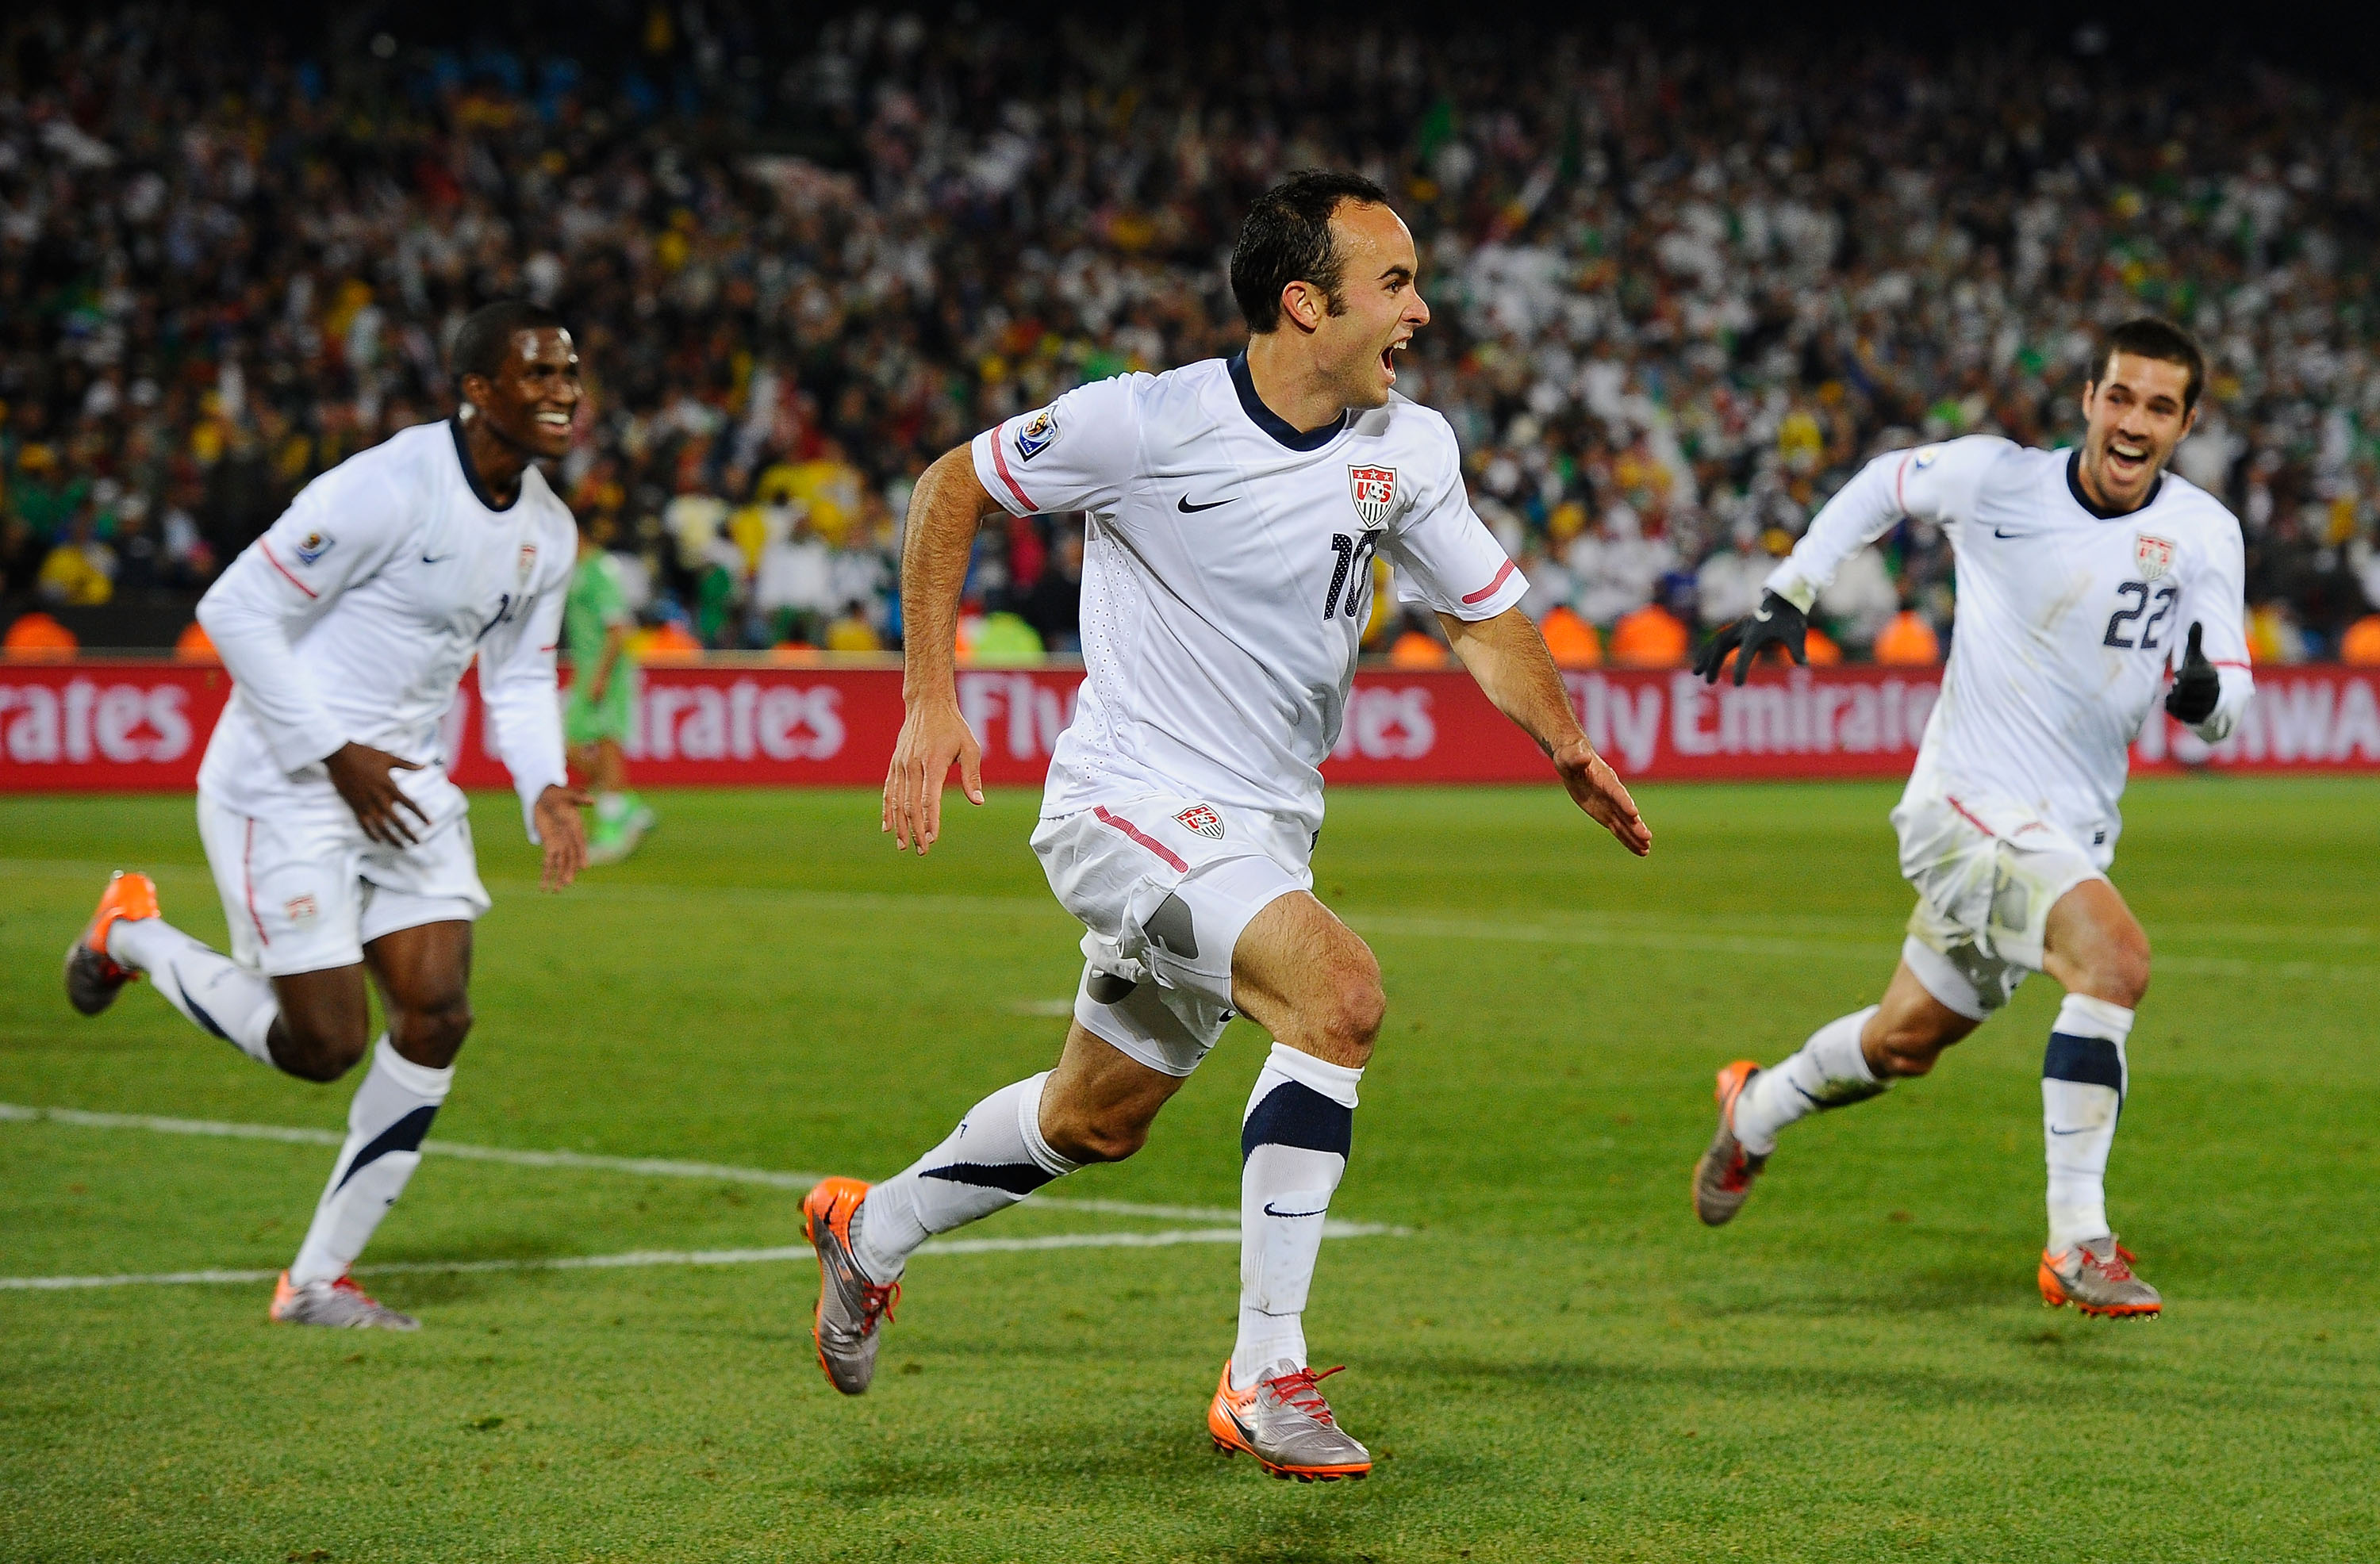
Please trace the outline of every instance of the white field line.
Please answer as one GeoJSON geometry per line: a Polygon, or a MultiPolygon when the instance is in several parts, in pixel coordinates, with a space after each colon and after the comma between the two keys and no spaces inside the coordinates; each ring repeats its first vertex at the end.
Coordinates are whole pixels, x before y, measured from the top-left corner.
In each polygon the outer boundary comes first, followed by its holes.
{"type": "MultiPolygon", "coordinates": [[[[1884,945],[1871,943],[1882,927],[1876,919],[1797,914],[1776,918],[1777,936],[1712,936],[1655,915],[1621,911],[1599,912],[1551,922],[1509,923],[1494,918],[1418,918],[1347,911],[1348,922],[1390,932],[1443,937],[1567,941],[1790,958],[1818,954],[1871,955],[1884,945]],[[1840,942],[1822,938],[1836,932],[1845,937],[1840,942]]],[[[697,891],[669,885],[582,882],[567,894],[593,902],[681,903],[690,894],[710,901],[801,906],[824,911],[965,915],[1040,913],[1058,924],[1071,922],[1048,896],[812,891],[749,886],[701,887],[697,891]]],[[[2149,928],[2154,939],[2226,943],[2372,946],[2380,943],[2380,927],[2362,926],[2207,923],[2158,919],[2149,928]]],[[[93,859],[0,857],[0,872],[89,872],[101,878],[120,865],[93,859]]],[[[2204,970],[2226,976],[2246,969],[2289,974],[2298,964],[2249,963],[2204,970]]],[[[525,893],[539,889],[534,881],[491,879],[490,889],[525,893]]],[[[171,865],[164,869],[203,882],[204,866],[171,865]]],[[[2358,976],[2380,975],[2380,968],[2339,967],[2358,976]]]]}
{"type": "MultiPolygon", "coordinates": [[[[422,1153],[527,1167],[583,1169],[654,1177],[711,1180],[807,1192],[823,1175],[672,1159],[617,1157],[565,1150],[534,1150],[450,1142],[432,1138],[422,1143],[422,1153]]],[[[0,1103],[0,1121],[48,1121],[82,1127],[279,1142],[336,1147],[345,1142],[342,1134],[314,1128],[199,1120],[0,1103]]],[[[1034,1194],[1025,1202],[1034,1207],[1173,1220],[1237,1222],[1240,1213],[1230,1208],[1153,1204],[1034,1194]]]]}
{"type": "MultiPolygon", "coordinates": [[[[759,1248],[687,1251],[638,1251],[614,1255],[540,1258],[407,1262],[358,1266],[356,1275],[436,1274],[588,1270],[674,1266],[719,1266],[774,1263],[811,1259],[815,1252],[807,1244],[759,1248]]],[[[1093,1248],[1158,1248],[1187,1243],[1237,1243],[1242,1236],[1237,1227],[1137,1232],[1076,1233],[1007,1239],[991,1238],[929,1241],[919,1253],[940,1255],[1026,1252],[1093,1248]]],[[[206,1269],[160,1273],[79,1276],[0,1277],[0,1291],[61,1291],[149,1285],[251,1284],[275,1280],[280,1271],[268,1269],[206,1269]]],[[[1408,1230],[1378,1224],[1325,1222],[1325,1236],[1335,1238],[1406,1234],[1408,1230]]]]}

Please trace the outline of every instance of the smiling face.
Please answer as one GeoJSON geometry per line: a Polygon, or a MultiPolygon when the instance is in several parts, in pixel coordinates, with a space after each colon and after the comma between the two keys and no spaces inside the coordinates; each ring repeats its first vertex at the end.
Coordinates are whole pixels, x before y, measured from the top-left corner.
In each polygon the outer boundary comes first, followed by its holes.
{"type": "Polygon", "coordinates": [[[1337,388],[1346,407],[1383,406],[1396,380],[1392,358],[1431,317],[1415,285],[1418,263],[1414,239],[1402,221],[1387,206],[1347,200],[1341,203],[1330,218],[1334,250],[1342,262],[1335,313],[1318,287],[1299,281],[1284,290],[1283,307],[1309,329],[1315,367],[1337,388]]]}
{"type": "Polygon", "coordinates": [[[573,420],[583,394],[577,356],[569,332],[557,327],[515,332],[501,368],[494,376],[466,375],[462,382],[463,395],[505,443],[545,458],[557,458],[568,453],[573,420]]]}
{"type": "Polygon", "coordinates": [[[2196,410],[2185,405],[2191,371],[2182,364],[2119,351],[2109,355],[2103,378],[2086,386],[2082,405],[2087,424],[2081,458],[2081,477],[2086,491],[2106,509],[2125,513],[2145,503],[2159,474],[2195,422],[2196,410]]]}

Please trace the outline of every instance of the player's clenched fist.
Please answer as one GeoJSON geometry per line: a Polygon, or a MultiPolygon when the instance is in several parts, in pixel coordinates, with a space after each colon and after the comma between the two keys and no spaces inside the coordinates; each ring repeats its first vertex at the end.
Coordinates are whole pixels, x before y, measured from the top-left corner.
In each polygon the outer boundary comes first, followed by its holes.
{"type": "Polygon", "coordinates": [[[979,806],[984,802],[981,776],[981,749],[953,700],[919,702],[908,709],[896,744],[886,782],[880,829],[894,835],[897,848],[924,854],[940,834],[941,793],[952,765],[959,766],[962,787],[970,803],[979,806]]]}

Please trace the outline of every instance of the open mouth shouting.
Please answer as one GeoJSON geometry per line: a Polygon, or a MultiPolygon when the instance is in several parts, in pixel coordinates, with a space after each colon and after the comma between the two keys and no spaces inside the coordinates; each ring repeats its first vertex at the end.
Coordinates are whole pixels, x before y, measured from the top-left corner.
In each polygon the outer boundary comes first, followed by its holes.
{"type": "Polygon", "coordinates": [[[2104,466],[2107,477],[2115,486],[2129,488],[2142,481],[2150,470],[2154,456],[2153,449],[2149,443],[2118,433],[2110,437],[2106,447],[2104,466]]]}

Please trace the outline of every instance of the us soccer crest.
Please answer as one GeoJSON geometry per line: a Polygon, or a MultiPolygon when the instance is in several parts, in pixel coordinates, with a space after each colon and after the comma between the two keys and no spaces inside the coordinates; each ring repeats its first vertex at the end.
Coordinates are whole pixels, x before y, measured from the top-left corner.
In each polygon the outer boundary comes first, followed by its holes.
{"type": "Polygon", "coordinates": [[[1386,525],[1395,501],[1398,474],[1394,468],[1351,466],[1349,469],[1353,501],[1357,513],[1367,527],[1380,527],[1386,525]]]}
{"type": "Polygon", "coordinates": [[[1204,837],[1213,840],[1221,840],[1225,834],[1225,828],[1218,812],[1206,803],[1196,803],[1177,813],[1173,818],[1187,829],[1204,837]]]}
{"type": "Polygon", "coordinates": [[[2154,581],[2166,575],[2171,567],[2177,547],[2172,541],[2150,535],[2143,534],[2135,537],[2135,560],[2142,580],[2154,581]]]}
{"type": "Polygon", "coordinates": [[[534,570],[538,550],[535,544],[524,544],[519,548],[516,564],[516,576],[518,584],[526,586],[534,570]]]}
{"type": "Polygon", "coordinates": [[[1044,407],[1018,429],[1014,438],[1020,460],[1030,461],[1056,439],[1058,429],[1051,410],[1044,407]]]}

